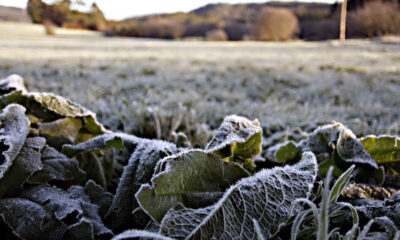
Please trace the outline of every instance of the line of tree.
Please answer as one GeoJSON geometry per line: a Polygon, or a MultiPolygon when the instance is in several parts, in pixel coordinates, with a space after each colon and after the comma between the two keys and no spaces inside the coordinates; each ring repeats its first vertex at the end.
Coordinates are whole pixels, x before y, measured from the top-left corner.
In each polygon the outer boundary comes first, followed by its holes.
{"type": "MultiPolygon", "coordinates": [[[[341,4],[337,3],[333,4],[286,2],[270,2],[263,4],[211,4],[188,13],[181,13],[149,16],[129,19],[121,22],[111,22],[108,26],[107,35],[114,35],[136,37],[178,39],[186,37],[200,37],[210,40],[243,40],[247,39],[260,40],[286,40],[297,38],[308,40],[316,40],[335,39],[339,38],[341,4]]],[[[360,38],[380,36],[389,34],[400,35],[400,13],[399,0],[349,0],[346,36],[350,38],[360,38]]]]}
{"type": "MultiPolygon", "coordinates": [[[[121,21],[106,21],[100,9],[94,3],[90,12],[84,13],[71,9],[72,4],[84,4],[79,0],[56,0],[51,4],[47,4],[40,0],[28,0],[28,11],[34,23],[52,22],[59,26],[74,28],[82,28],[96,30],[103,30],[107,36],[118,36],[175,39],[190,37],[197,37],[209,40],[247,40],[284,41],[291,39],[317,40],[334,39],[339,38],[341,4],[286,2],[271,2],[260,4],[210,4],[187,13],[162,14],[131,18],[121,21]]],[[[346,35],[349,38],[361,38],[388,35],[400,35],[400,0],[348,0],[348,11],[346,35]]]]}
{"type": "Polygon", "coordinates": [[[50,22],[60,27],[73,28],[87,29],[101,31],[105,30],[106,26],[106,20],[102,12],[95,2],[91,7],[91,11],[86,13],[71,9],[72,4],[79,5],[85,5],[81,0],[71,1],[73,0],[55,0],[52,4],[48,4],[40,0],[29,0],[28,2],[27,9],[33,23],[43,23],[50,22]]]}

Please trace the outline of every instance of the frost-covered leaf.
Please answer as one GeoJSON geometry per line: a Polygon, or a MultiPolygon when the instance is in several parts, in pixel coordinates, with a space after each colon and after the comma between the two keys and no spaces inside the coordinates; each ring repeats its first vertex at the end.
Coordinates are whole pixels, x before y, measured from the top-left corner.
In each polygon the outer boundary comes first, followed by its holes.
{"type": "Polygon", "coordinates": [[[194,230],[196,226],[200,225],[205,218],[215,209],[215,205],[209,206],[208,207],[195,209],[191,208],[187,208],[180,204],[175,208],[169,210],[162,222],[161,225],[160,233],[178,239],[183,239],[187,236],[194,230]]]}
{"type": "Polygon", "coordinates": [[[24,83],[23,79],[19,76],[15,74],[13,74],[6,78],[0,80],[0,94],[2,95],[7,94],[14,91],[21,91],[22,93],[26,93],[27,91],[24,85],[24,83]]]}
{"type": "Polygon", "coordinates": [[[85,142],[74,145],[64,145],[62,152],[69,157],[77,156],[81,166],[87,173],[89,179],[92,179],[99,184],[107,187],[105,188],[114,192],[118,183],[124,167],[128,162],[130,156],[137,146],[141,139],[134,136],[120,133],[116,133],[114,134],[106,134],[95,137],[85,142]]]}
{"type": "Polygon", "coordinates": [[[56,239],[62,239],[67,230],[66,224],[59,220],[50,212],[44,207],[34,202],[25,199],[17,198],[0,199],[0,215],[4,221],[13,232],[17,236],[22,239],[39,239],[37,240],[47,239],[51,240],[56,239]]]}
{"type": "MultiPolygon", "coordinates": [[[[90,151],[103,150],[109,148],[115,148],[119,149],[124,148],[129,148],[129,144],[130,145],[136,146],[139,141],[140,143],[140,138],[131,135],[120,133],[113,134],[106,134],[95,137],[85,142],[79,144],[73,145],[67,145],[63,146],[63,153],[70,157],[74,156],[80,152],[90,151]]],[[[133,149],[135,148],[131,147],[133,149]]]]}
{"type": "Polygon", "coordinates": [[[342,160],[347,164],[353,164],[364,165],[370,167],[374,169],[379,169],[376,163],[365,149],[361,143],[356,137],[351,130],[347,128],[340,123],[334,122],[331,124],[325,125],[316,129],[313,133],[311,133],[307,139],[301,141],[297,146],[303,151],[311,151],[316,154],[330,152],[335,151],[340,158],[342,160]]]}
{"type": "Polygon", "coordinates": [[[157,233],[139,230],[128,230],[114,237],[112,240],[116,240],[133,239],[139,238],[140,239],[162,240],[173,240],[173,239],[162,235],[157,233]]]}
{"type": "Polygon", "coordinates": [[[17,156],[14,160],[12,164],[4,175],[2,179],[0,179],[0,197],[14,193],[20,189],[20,188],[25,182],[33,173],[42,169],[41,155],[41,151],[45,145],[45,139],[38,137],[34,138],[27,138],[25,143],[23,147],[17,156]]]}
{"type": "Polygon", "coordinates": [[[111,204],[113,199],[113,195],[110,193],[105,191],[104,188],[94,182],[94,181],[90,180],[86,183],[85,188],[85,192],[89,197],[92,203],[97,205],[99,208],[99,212],[100,216],[104,216],[106,212],[109,208],[111,204]]]}
{"type": "Polygon", "coordinates": [[[63,222],[69,227],[82,221],[82,219],[91,223],[93,229],[94,235],[98,237],[103,236],[109,236],[113,234],[102,222],[101,218],[99,215],[99,207],[91,203],[90,198],[85,194],[85,190],[80,186],[72,186],[67,191],[54,187],[42,185],[35,186],[23,191],[19,197],[27,199],[41,205],[46,209],[54,214],[55,218],[63,222]]]}
{"type": "Polygon", "coordinates": [[[0,115],[0,152],[1,150],[0,159],[0,179],[1,179],[9,167],[10,167],[22,148],[24,144],[29,131],[29,121],[25,114],[25,108],[19,105],[15,104],[11,104],[4,109],[0,115]]]}
{"type": "Polygon", "coordinates": [[[254,165],[252,162],[253,158],[261,153],[262,130],[258,121],[258,120],[251,121],[246,118],[233,115],[226,117],[211,140],[207,145],[205,150],[210,153],[214,153],[229,161],[239,162],[244,165],[247,169],[252,170],[254,169],[254,165]]]}
{"type": "Polygon", "coordinates": [[[84,218],[83,218],[77,223],[73,224],[68,227],[68,231],[66,236],[65,239],[68,240],[83,239],[94,240],[95,238],[93,229],[93,225],[89,221],[84,218]]]}
{"type": "Polygon", "coordinates": [[[383,201],[375,200],[370,200],[362,199],[353,201],[352,203],[355,207],[361,219],[367,220],[375,218],[384,216],[389,218],[390,220],[394,222],[396,226],[400,229],[400,199],[394,194],[393,199],[387,199],[383,201]]]}
{"type": "Polygon", "coordinates": [[[376,239],[385,240],[396,240],[400,238],[400,232],[398,226],[395,225],[391,219],[385,216],[381,217],[380,217],[373,219],[373,223],[371,228],[378,230],[379,231],[373,232],[372,231],[368,233],[366,238],[363,238],[363,240],[372,240],[376,239]],[[374,227],[374,225],[376,226],[378,227],[374,227]]]}
{"type": "Polygon", "coordinates": [[[33,128],[31,132],[45,135],[51,137],[63,137],[70,140],[76,140],[74,142],[78,142],[97,135],[107,133],[109,132],[96,120],[95,114],[79,105],[59,96],[49,93],[39,93],[35,92],[31,93],[27,92],[23,84],[23,80],[17,76],[12,76],[6,79],[0,80],[0,107],[4,107],[9,104],[16,103],[25,107],[30,118],[35,120],[34,123],[40,125],[40,130],[33,128]],[[77,132],[83,134],[77,136],[77,132]],[[71,122],[72,118],[75,121],[71,122]],[[87,136],[88,133],[92,136],[87,136]]]}
{"type": "Polygon", "coordinates": [[[275,163],[284,163],[289,162],[296,159],[300,153],[299,149],[293,141],[288,141],[283,143],[274,146],[268,149],[267,155],[267,159],[275,163]]]}
{"type": "Polygon", "coordinates": [[[400,139],[395,136],[389,136],[383,135],[385,136],[368,136],[360,140],[373,159],[377,162],[377,164],[385,166],[387,174],[388,173],[400,175],[400,143],[400,139]]]}
{"type": "Polygon", "coordinates": [[[26,106],[33,115],[46,121],[52,121],[56,120],[60,118],[79,118],[83,120],[83,128],[88,132],[94,135],[97,135],[109,132],[99,123],[97,122],[96,117],[94,113],[75,103],[62,97],[49,93],[38,93],[34,92],[25,94],[26,99],[25,102],[26,106]]]}
{"type": "Polygon", "coordinates": [[[157,173],[151,180],[152,185],[144,184],[140,189],[136,195],[141,207],[151,216],[157,221],[160,222],[169,209],[174,207],[181,202],[184,206],[195,208],[204,207],[212,204],[220,198],[228,187],[243,177],[248,177],[249,173],[237,163],[224,161],[217,155],[210,153],[206,153],[202,150],[190,150],[177,155],[165,158],[158,163],[157,173]]]}
{"type": "Polygon", "coordinates": [[[112,228],[115,232],[119,232],[125,229],[134,228],[145,227],[150,220],[150,218],[139,207],[139,205],[135,197],[135,194],[139,189],[142,184],[149,183],[153,175],[156,163],[165,157],[177,153],[178,150],[174,144],[158,140],[149,140],[136,138],[137,142],[137,146],[131,156],[128,163],[125,167],[122,175],[112,204],[108,212],[106,217],[112,228]]]}
{"type": "MultiPolygon", "coordinates": [[[[256,239],[257,235],[254,230],[253,219],[257,220],[260,224],[263,236],[266,238],[272,238],[290,219],[290,209],[292,204],[295,199],[308,197],[310,193],[317,174],[317,163],[314,154],[308,152],[304,153],[301,161],[293,166],[278,167],[271,169],[262,170],[253,176],[243,179],[226,191],[223,197],[214,206],[204,209],[171,209],[164,218],[161,225],[161,233],[174,238],[199,239],[256,239]]],[[[300,211],[300,208],[295,208],[294,212],[300,211]]]]}
{"type": "Polygon", "coordinates": [[[23,80],[20,76],[16,75],[10,75],[10,76],[4,79],[0,80],[0,108],[4,108],[5,106],[9,104],[18,102],[22,100],[24,95],[27,91],[24,85],[23,80]]]}
{"type": "Polygon", "coordinates": [[[83,152],[78,154],[77,153],[76,157],[79,162],[79,167],[85,171],[86,173],[87,178],[90,179],[94,180],[97,184],[99,184],[104,187],[107,187],[107,184],[105,176],[105,168],[104,170],[100,161],[96,156],[96,155],[91,152],[83,152]]]}
{"type": "Polygon", "coordinates": [[[77,160],[68,158],[53,148],[46,145],[41,153],[41,159],[43,166],[41,170],[37,171],[30,176],[28,180],[29,183],[42,184],[47,183],[56,184],[61,183],[64,187],[72,184],[73,183],[78,183],[85,176],[85,172],[80,169],[79,165],[77,160]]]}

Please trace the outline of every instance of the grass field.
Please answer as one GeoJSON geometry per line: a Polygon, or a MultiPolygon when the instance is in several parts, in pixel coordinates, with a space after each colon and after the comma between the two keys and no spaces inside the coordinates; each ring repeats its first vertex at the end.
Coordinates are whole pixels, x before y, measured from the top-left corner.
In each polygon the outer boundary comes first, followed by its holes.
{"type": "Polygon", "coordinates": [[[194,137],[202,134],[198,129],[206,130],[217,126],[225,115],[236,114],[259,119],[266,134],[289,128],[309,126],[334,120],[343,122],[359,135],[391,133],[400,134],[399,110],[400,106],[400,45],[376,41],[352,40],[341,46],[334,42],[294,42],[286,43],[230,42],[219,43],[207,42],[145,40],[122,38],[104,38],[98,33],[58,29],[54,37],[45,37],[43,27],[36,25],[9,23],[0,23],[0,77],[4,78],[13,73],[21,75],[30,91],[49,91],[66,97],[96,112],[99,118],[108,128],[144,136],[168,138],[172,131],[183,131],[194,137]],[[161,123],[162,133],[154,129],[157,121],[161,123]]]}

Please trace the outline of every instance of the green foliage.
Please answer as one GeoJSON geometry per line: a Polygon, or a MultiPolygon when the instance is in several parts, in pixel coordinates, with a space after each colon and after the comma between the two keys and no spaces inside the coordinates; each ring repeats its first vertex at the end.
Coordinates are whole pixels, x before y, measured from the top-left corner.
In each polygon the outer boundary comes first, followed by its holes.
{"type": "Polygon", "coordinates": [[[206,145],[206,151],[212,153],[219,155],[223,160],[241,163],[246,168],[252,172],[254,169],[254,163],[252,162],[253,158],[261,153],[262,130],[258,121],[259,120],[250,121],[245,118],[233,115],[225,118],[210,142],[206,145]]]}
{"type": "Polygon", "coordinates": [[[174,208],[180,203],[187,207],[193,207],[197,208],[207,206],[217,201],[228,187],[244,177],[248,177],[249,173],[238,164],[234,162],[224,162],[219,156],[199,150],[191,150],[178,155],[163,159],[156,167],[155,175],[151,180],[152,185],[143,185],[137,193],[136,197],[143,209],[157,221],[160,222],[169,209],[174,208]]]}
{"type": "MultiPolygon", "coordinates": [[[[114,239],[144,238],[151,239],[268,239],[272,238],[289,239],[361,239],[365,238],[394,239],[399,237],[400,217],[400,194],[392,189],[391,199],[378,200],[360,199],[349,194],[341,195],[355,184],[347,185],[351,181],[357,183],[372,179],[377,183],[385,177],[384,166],[388,175],[398,173],[394,170],[397,162],[397,137],[385,136],[378,137],[370,136],[360,140],[347,128],[336,122],[316,128],[312,127],[307,128],[311,133],[301,131],[281,133],[269,138],[263,138],[259,121],[233,115],[225,117],[220,126],[204,149],[193,148],[189,138],[181,132],[175,133],[178,127],[172,126],[173,143],[160,140],[145,139],[122,133],[111,133],[100,124],[93,113],[66,99],[49,93],[31,93],[26,90],[21,79],[15,76],[0,81],[0,101],[2,108],[0,116],[0,231],[6,239],[114,239]],[[257,163],[268,168],[259,170],[254,159],[261,159],[257,163]],[[325,176],[324,184],[317,181],[325,176]]],[[[387,191],[383,186],[380,191],[387,191]]]]}
{"type": "Polygon", "coordinates": [[[396,145],[399,140],[397,136],[368,136],[361,139],[361,142],[372,157],[379,165],[383,165],[385,167],[386,173],[400,175],[400,170],[398,162],[400,162],[400,146],[396,145]]]}

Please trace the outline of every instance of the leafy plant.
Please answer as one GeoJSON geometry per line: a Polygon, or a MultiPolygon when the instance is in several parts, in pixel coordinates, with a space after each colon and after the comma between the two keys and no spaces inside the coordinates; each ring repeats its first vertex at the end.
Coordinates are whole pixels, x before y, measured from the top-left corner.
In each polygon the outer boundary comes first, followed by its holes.
{"type": "Polygon", "coordinates": [[[360,140],[347,128],[336,122],[314,129],[311,125],[309,134],[302,130],[299,134],[264,138],[259,121],[233,115],[225,118],[204,149],[194,147],[184,133],[173,133],[173,142],[141,138],[123,133],[113,133],[107,130],[99,123],[93,113],[66,99],[49,93],[28,93],[19,77],[13,76],[0,82],[0,102],[3,106],[0,117],[0,231],[5,239],[117,239],[141,238],[158,239],[233,239],[268,239],[275,238],[312,239],[395,239],[399,237],[400,215],[400,193],[395,189],[376,186],[385,175],[391,177],[398,173],[396,165],[399,149],[396,144],[397,137],[386,136],[365,138],[360,140]],[[373,184],[368,187],[391,193],[385,195],[391,199],[372,200],[349,194],[340,194],[359,183],[368,181],[373,184]],[[324,176],[325,180],[323,187],[318,180],[324,176]]]}

